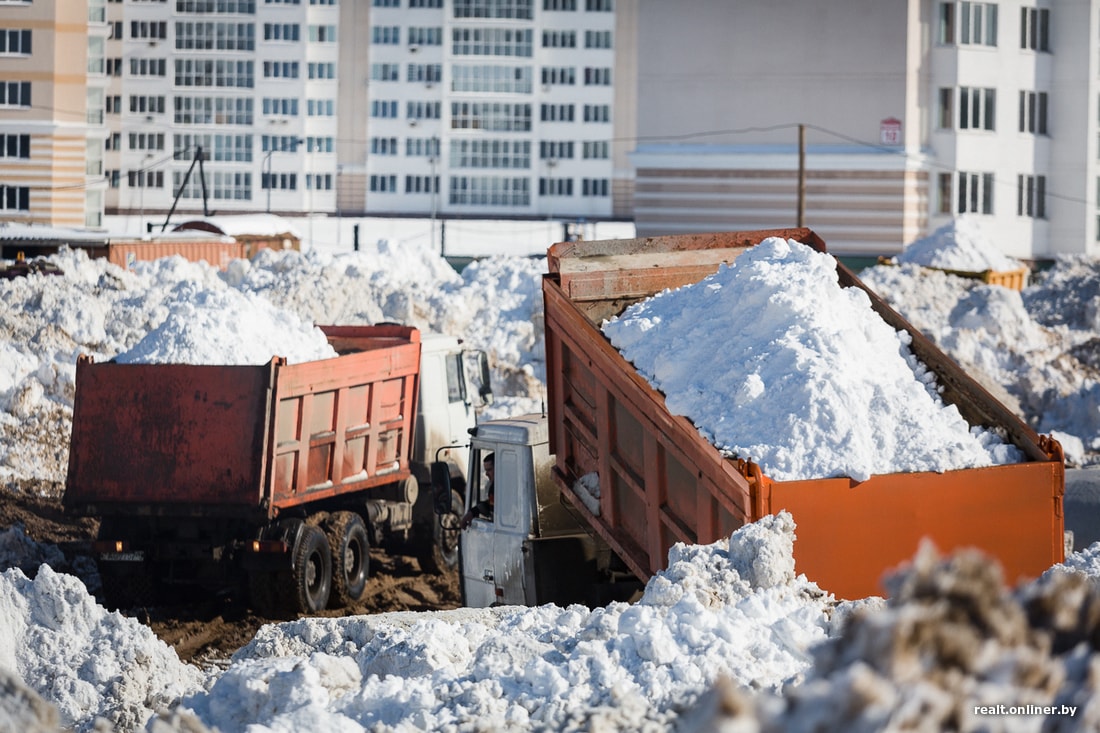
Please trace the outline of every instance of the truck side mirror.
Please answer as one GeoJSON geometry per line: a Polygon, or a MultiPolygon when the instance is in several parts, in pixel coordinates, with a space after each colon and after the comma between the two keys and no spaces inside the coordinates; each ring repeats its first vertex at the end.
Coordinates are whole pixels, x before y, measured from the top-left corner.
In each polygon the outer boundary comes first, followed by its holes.
{"type": "Polygon", "coordinates": [[[486,352],[482,351],[478,353],[478,363],[480,374],[480,380],[479,395],[484,405],[492,404],[493,400],[490,371],[486,352]]]}
{"type": "Polygon", "coordinates": [[[449,465],[441,460],[431,463],[431,481],[434,505],[436,514],[442,515],[452,511],[451,495],[452,491],[450,471],[449,465]]]}

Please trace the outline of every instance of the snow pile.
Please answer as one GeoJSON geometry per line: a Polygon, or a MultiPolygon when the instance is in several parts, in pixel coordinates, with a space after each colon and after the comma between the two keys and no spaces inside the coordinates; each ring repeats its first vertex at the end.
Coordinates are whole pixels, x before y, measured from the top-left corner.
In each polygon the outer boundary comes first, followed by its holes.
{"type": "Polygon", "coordinates": [[[233,260],[225,272],[177,257],[139,263],[129,272],[100,259],[89,260],[82,250],[65,250],[50,259],[62,268],[63,276],[39,275],[0,281],[0,481],[36,480],[62,483],[67,468],[77,356],[85,352],[101,362],[110,359],[191,363],[265,363],[277,354],[295,361],[326,355],[327,346],[312,325],[353,325],[395,321],[464,338],[466,347],[487,351],[493,370],[493,387],[499,397],[492,416],[537,411],[543,395],[542,311],[540,281],[546,260],[526,257],[492,257],[469,266],[460,277],[440,256],[422,248],[397,249],[384,243],[353,254],[263,250],[253,261],[233,260]]]}
{"type": "MultiPolygon", "coordinates": [[[[722,730],[798,733],[822,730],[892,730],[1085,731],[1100,727],[1100,661],[1096,641],[1100,636],[1100,586],[1097,577],[1069,567],[1056,567],[1034,582],[1011,592],[1004,587],[998,566],[974,551],[942,559],[927,545],[918,555],[910,569],[894,577],[887,607],[851,613],[841,633],[813,650],[814,665],[801,686],[787,691],[783,698],[750,698],[726,685],[706,697],[682,731],[722,730]]],[[[1092,546],[1088,566],[1094,573],[1100,545],[1092,546]]]]}
{"type": "Polygon", "coordinates": [[[275,356],[285,357],[290,364],[337,357],[336,353],[321,330],[311,324],[304,323],[294,314],[276,307],[269,301],[258,296],[229,290],[210,291],[185,281],[175,286],[163,305],[168,310],[164,321],[128,351],[115,357],[119,363],[168,364],[263,365],[275,356]]]}
{"type": "Polygon", "coordinates": [[[88,593],[84,585],[73,576],[58,574],[44,564],[31,581],[18,568],[0,574],[0,668],[57,708],[61,724],[82,733],[93,730],[96,716],[107,719],[119,732],[139,729],[154,712],[171,707],[181,696],[202,689],[206,678],[195,668],[181,662],[175,652],[138,621],[105,611],[88,593]]]}
{"type": "Polygon", "coordinates": [[[665,397],[670,412],[688,416],[710,442],[722,449],[757,462],[775,480],[846,476],[863,481],[876,473],[938,471],[1019,461],[1019,451],[987,431],[971,428],[954,406],[945,405],[937,394],[933,375],[911,354],[906,333],[893,331],[872,309],[863,290],[839,287],[833,258],[794,241],[771,237],[701,282],[661,293],[632,307],[602,326],[611,341],[665,397]]]}
{"type": "Polygon", "coordinates": [[[900,264],[912,264],[942,269],[969,272],[993,271],[998,272],[1019,270],[1022,266],[1020,262],[1003,254],[987,236],[980,221],[972,218],[962,217],[953,220],[926,237],[908,244],[902,253],[894,259],[900,264]]]}
{"type": "Polygon", "coordinates": [[[723,674],[750,688],[780,690],[798,679],[806,668],[809,647],[826,638],[828,597],[794,573],[790,553],[794,523],[786,514],[740,529],[731,539],[708,546],[677,546],[671,551],[669,568],[652,579],[636,605],[618,603],[592,611],[580,606],[494,609],[480,613],[432,614],[399,624],[368,618],[302,620],[264,628],[209,690],[187,698],[183,704],[209,725],[227,733],[242,733],[252,724],[276,730],[452,730],[476,721],[483,729],[636,730],[655,725],[668,727],[682,708],[723,674]]]}

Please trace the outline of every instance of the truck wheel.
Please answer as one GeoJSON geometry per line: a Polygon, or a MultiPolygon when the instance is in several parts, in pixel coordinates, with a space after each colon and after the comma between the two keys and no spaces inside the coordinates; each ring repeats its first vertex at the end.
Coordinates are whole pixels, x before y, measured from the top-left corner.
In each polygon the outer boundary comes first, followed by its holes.
{"type": "Polygon", "coordinates": [[[99,562],[98,567],[101,580],[104,606],[110,610],[127,610],[138,607],[153,605],[158,601],[158,591],[157,584],[152,573],[146,566],[130,567],[131,563],[122,564],[110,562],[99,562]]]}
{"type": "Polygon", "coordinates": [[[301,613],[315,613],[325,609],[329,599],[332,583],[331,551],[324,533],[318,526],[305,525],[301,527],[299,540],[295,548],[291,573],[295,610],[301,613]]]}
{"type": "Polygon", "coordinates": [[[359,601],[364,595],[369,573],[369,539],[366,527],[361,517],[353,512],[338,512],[333,514],[325,525],[326,536],[332,552],[332,590],[329,602],[330,607],[336,608],[350,605],[359,601]]]}
{"type": "Polygon", "coordinates": [[[417,558],[423,571],[435,574],[443,574],[457,567],[459,551],[460,523],[461,517],[464,512],[464,503],[461,495],[455,491],[451,491],[451,511],[441,514],[433,514],[432,531],[428,545],[422,549],[417,558]]]}

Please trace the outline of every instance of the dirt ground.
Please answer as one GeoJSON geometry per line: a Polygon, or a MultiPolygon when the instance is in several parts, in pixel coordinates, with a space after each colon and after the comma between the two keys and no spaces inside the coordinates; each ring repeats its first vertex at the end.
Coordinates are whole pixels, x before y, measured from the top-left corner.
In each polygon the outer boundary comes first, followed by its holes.
{"type": "MultiPolygon", "coordinates": [[[[174,648],[182,660],[202,665],[223,663],[239,648],[248,642],[262,625],[276,621],[253,614],[243,599],[231,597],[210,597],[190,600],[184,604],[130,610],[125,613],[146,624],[163,640],[174,648]]],[[[421,573],[418,563],[414,558],[389,556],[379,551],[372,551],[369,582],[364,601],[353,607],[325,611],[322,615],[336,617],[406,610],[418,611],[460,608],[461,598],[457,572],[439,576],[421,573]]],[[[94,519],[68,517],[64,513],[57,488],[24,484],[0,497],[0,529],[21,523],[27,536],[39,543],[56,544],[64,553],[67,565],[56,570],[71,573],[74,566],[88,562],[89,545],[99,526],[94,519]]]]}

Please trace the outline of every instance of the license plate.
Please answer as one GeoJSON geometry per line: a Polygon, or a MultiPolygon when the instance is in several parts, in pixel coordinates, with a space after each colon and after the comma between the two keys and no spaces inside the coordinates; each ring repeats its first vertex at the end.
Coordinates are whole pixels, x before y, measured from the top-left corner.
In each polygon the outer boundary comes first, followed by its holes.
{"type": "Polygon", "coordinates": [[[135,562],[140,562],[144,560],[144,551],[130,551],[128,552],[114,552],[104,553],[100,555],[100,559],[104,561],[135,562]]]}

